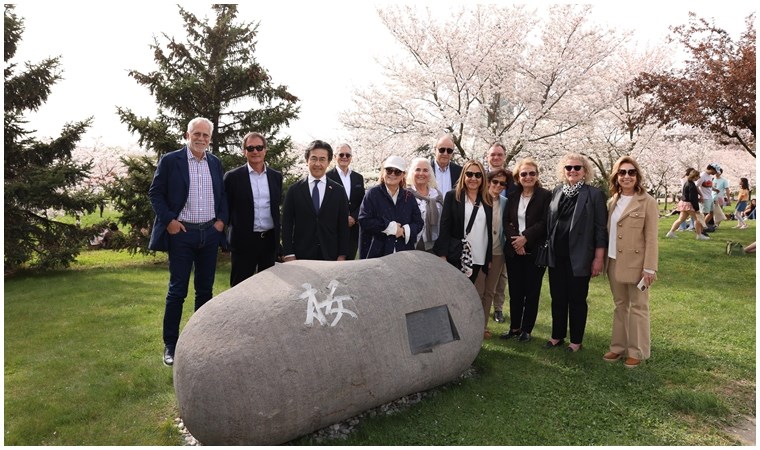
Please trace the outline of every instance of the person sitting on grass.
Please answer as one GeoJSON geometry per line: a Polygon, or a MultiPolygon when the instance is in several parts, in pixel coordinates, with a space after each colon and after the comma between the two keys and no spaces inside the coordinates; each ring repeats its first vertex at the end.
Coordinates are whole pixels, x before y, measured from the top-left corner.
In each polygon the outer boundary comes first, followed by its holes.
{"type": "Polygon", "coordinates": [[[745,209],[744,214],[745,218],[748,219],[755,220],[756,218],[756,214],[755,210],[756,206],[756,199],[751,199],[749,204],[747,208],[745,209]]]}
{"type": "Polygon", "coordinates": [[[748,179],[744,177],[740,178],[740,187],[735,211],[734,216],[738,222],[737,226],[733,228],[748,228],[744,219],[744,212],[747,208],[747,204],[749,199],[750,194],[749,190],[748,179]]]}

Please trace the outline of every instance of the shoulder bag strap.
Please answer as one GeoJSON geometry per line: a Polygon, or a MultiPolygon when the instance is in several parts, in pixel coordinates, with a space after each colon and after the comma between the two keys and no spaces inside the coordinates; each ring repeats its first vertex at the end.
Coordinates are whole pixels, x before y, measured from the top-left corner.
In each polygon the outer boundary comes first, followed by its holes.
{"type": "Polygon", "coordinates": [[[477,214],[480,203],[477,199],[472,212],[472,213],[465,231],[465,237],[468,235],[472,228],[475,218],[477,214]]]}

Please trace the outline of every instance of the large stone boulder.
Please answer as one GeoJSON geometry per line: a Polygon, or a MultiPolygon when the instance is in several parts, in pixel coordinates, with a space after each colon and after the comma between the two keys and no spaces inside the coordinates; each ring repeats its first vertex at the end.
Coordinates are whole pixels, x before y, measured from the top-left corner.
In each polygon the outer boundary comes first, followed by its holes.
{"type": "Polygon", "coordinates": [[[252,277],[212,299],[191,317],[178,340],[174,366],[174,383],[180,414],[190,433],[205,445],[255,444],[268,445],[286,442],[400,397],[451,381],[471,365],[481,348],[484,324],[481,302],[473,285],[462,273],[438,257],[419,251],[407,251],[377,259],[343,262],[299,261],[278,265],[252,277]]]}

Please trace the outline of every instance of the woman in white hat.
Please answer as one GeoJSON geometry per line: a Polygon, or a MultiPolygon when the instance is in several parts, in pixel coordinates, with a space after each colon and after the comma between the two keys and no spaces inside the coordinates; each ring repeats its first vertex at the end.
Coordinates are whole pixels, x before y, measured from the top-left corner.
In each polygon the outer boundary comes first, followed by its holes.
{"type": "Polygon", "coordinates": [[[380,184],[370,189],[366,193],[360,209],[358,219],[360,227],[360,259],[366,259],[379,257],[405,250],[413,250],[418,236],[424,225],[420,211],[415,198],[405,187],[406,164],[402,157],[396,156],[390,156],[384,162],[379,178],[380,184]]]}

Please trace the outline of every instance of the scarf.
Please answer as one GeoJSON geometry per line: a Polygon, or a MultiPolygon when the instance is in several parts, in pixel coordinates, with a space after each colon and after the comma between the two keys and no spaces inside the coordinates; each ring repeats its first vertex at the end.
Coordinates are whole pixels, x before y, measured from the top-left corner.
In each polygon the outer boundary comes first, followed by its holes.
{"type": "Polygon", "coordinates": [[[410,189],[414,197],[427,203],[426,211],[426,215],[424,219],[424,242],[432,242],[432,230],[439,224],[439,212],[436,203],[442,203],[442,197],[441,192],[434,188],[429,188],[438,192],[437,197],[433,198],[421,194],[415,189],[410,189]]]}
{"type": "Polygon", "coordinates": [[[570,185],[566,183],[563,183],[562,190],[564,195],[569,198],[575,197],[577,195],[584,184],[584,180],[582,178],[579,182],[574,185],[570,185]]]}

